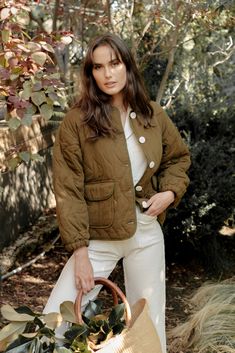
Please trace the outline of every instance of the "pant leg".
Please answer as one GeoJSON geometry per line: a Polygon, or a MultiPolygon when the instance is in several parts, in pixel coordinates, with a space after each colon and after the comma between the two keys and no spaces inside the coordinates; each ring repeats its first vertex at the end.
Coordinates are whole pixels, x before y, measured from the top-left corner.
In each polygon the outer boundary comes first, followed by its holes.
{"type": "Polygon", "coordinates": [[[162,353],[166,352],[165,316],[165,258],[163,233],[159,224],[154,218],[141,214],[143,215],[138,215],[138,220],[137,229],[129,248],[128,248],[123,261],[125,282],[126,293],[128,301],[132,305],[139,299],[143,297],[147,299],[151,317],[159,335],[162,347],[162,353]]]}
{"type": "MultiPolygon", "coordinates": [[[[75,259],[73,254],[67,262],[64,267],[50,295],[46,305],[42,313],[56,312],[60,312],[60,304],[66,301],[70,301],[75,302],[77,291],[75,284],[75,276],[74,272],[75,264],[75,259]]],[[[88,253],[93,269],[95,277],[99,276],[107,278],[115,267],[121,256],[118,252],[119,248],[114,246],[116,242],[104,241],[99,241],[91,240],[88,249],[88,253]]],[[[82,309],[89,303],[87,302],[94,300],[97,296],[102,286],[97,286],[87,294],[83,296],[82,303],[82,309]]],[[[68,323],[62,323],[56,330],[56,336],[58,340],[63,340],[63,334],[68,328],[68,323]]]]}

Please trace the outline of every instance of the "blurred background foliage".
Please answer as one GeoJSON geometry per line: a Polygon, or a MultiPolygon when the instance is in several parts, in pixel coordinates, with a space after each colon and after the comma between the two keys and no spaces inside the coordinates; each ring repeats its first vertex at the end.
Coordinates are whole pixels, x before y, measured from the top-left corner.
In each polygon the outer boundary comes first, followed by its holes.
{"type": "MultiPolygon", "coordinates": [[[[234,145],[235,89],[235,46],[234,42],[235,22],[235,1],[223,0],[205,1],[189,0],[185,1],[177,0],[146,0],[142,1],[110,0],[95,1],[91,0],[57,0],[53,1],[43,0],[28,1],[30,20],[23,29],[31,39],[43,32],[52,38],[50,44],[54,47],[55,62],[60,71],[61,81],[65,87],[67,106],[72,106],[79,91],[79,69],[90,38],[105,31],[115,32],[126,40],[138,62],[151,98],[163,106],[178,127],[183,137],[190,148],[192,157],[192,166],[189,172],[191,183],[187,193],[178,209],[169,211],[168,219],[164,227],[165,231],[167,260],[173,262],[199,261],[209,270],[221,275],[235,264],[234,233],[234,202],[235,196],[234,173],[235,149],[234,145]],[[53,39],[56,33],[62,33],[63,39],[60,45],[58,38],[53,46],[53,39]]],[[[0,0],[1,9],[11,6],[13,2],[0,0]]],[[[5,20],[2,14],[0,23],[3,31],[5,20]]],[[[26,4],[25,0],[20,0],[20,4],[26,4]]],[[[50,119],[55,120],[55,115],[50,119]]]]}

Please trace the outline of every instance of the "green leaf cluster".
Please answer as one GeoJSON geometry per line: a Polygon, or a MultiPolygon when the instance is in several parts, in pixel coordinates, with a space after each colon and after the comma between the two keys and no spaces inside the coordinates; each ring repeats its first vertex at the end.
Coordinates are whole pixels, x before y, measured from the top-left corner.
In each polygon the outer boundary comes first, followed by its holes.
{"type": "Polygon", "coordinates": [[[25,305],[15,309],[9,305],[2,306],[1,311],[2,317],[11,322],[0,330],[0,350],[9,353],[70,353],[74,352],[79,353],[91,353],[94,346],[106,342],[115,335],[121,333],[125,327],[124,312],[124,304],[119,304],[113,307],[108,314],[102,314],[103,304],[100,300],[89,302],[84,311],[82,316],[83,320],[83,324],[77,324],[73,303],[69,301],[63,302],[60,306],[60,313],[53,312],[46,314],[41,314],[35,313],[25,305]],[[61,342],[57,341],[55,330],[63,322],[69,323],[69,327],[64,334],[64,343],[61,347],[61,342]]]}
{"type": "Polygon", "coordinates": [[[106,342],[111,338],[117,334],[121,333],[125,327],[124,314],[124,304],[119,304],[113,307],[109,314],[103,314],[103,304],[99,299],[88,303],[84,311],[82,316],[83,320],[83,324],[76,324],[72,326],[68,329],[64,335],[66,339],[65,346],[70,348],[75,352],[90,352],[89,348],[106,342]]]}

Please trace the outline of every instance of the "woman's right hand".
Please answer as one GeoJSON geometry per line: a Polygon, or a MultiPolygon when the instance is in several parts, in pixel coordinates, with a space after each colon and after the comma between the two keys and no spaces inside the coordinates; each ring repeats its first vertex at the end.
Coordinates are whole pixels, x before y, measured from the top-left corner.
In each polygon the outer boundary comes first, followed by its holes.
{"type": "Polygon", "coordinates": [[[88,248],[86,247],[81,247],[74,251],[75,263],[75,283],[78,290],[82,290],[83,293],[86,294],[92,289],[93,289],[95,285],[94,280],[94,275],[93,270],[88,254],[88,248]]]}

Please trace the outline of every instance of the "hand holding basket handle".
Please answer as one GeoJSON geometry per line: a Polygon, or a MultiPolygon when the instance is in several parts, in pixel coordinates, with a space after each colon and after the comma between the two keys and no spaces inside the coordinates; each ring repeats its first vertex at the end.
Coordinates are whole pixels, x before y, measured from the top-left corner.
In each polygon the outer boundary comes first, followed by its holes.
{"type": "MultiPolygon", "coordinates": [[[[95,277],[95,285],[101,284],[110,289],[113,299],[114,305],[118,304],[118,296],[125,305],[125,315],[127,330],[123,330],[121,334],[117,335],[107,342],[96,345],[90,341],[89,344],[89,348],[94,352],[98,350],[99,353],[118,353],[122,352],[135,353],[141,353],[145,352],[150,353],[162,353],[159,337],[151,319],[149,315],[146,299],[142,298],[137,301],[132,307],[132,318],[131,316],[131,312],[129,304],[125,296],[119,287],[109,280],[102,277],[95,277]]],[[[78,323],[82,324],[83,323],[81,310],[82,292],[79,292],[75,302],[75,312],[78,323]]]]}
{"type": "MultiPolygon", "coordinates": [[[[131,311],[130,306],[124,294],[118,286],[111,281],[103,277],[96,277],[94,280],[96,285],[100,284],[103,285],[108,288],[111,292],[113,299],[114,306],[118,304],[118,296],[124,304],[125,306],[125,310],[126,316],[125,321],[126,319],[126,324],[128,327],[131,320],[131,311]]],[[[81,324],[83,323],[81,309],[81,303],[83,294],[82,291],[79,291],[75,302],[75,312],[77,319],[78,323],[81,324]]]]}

